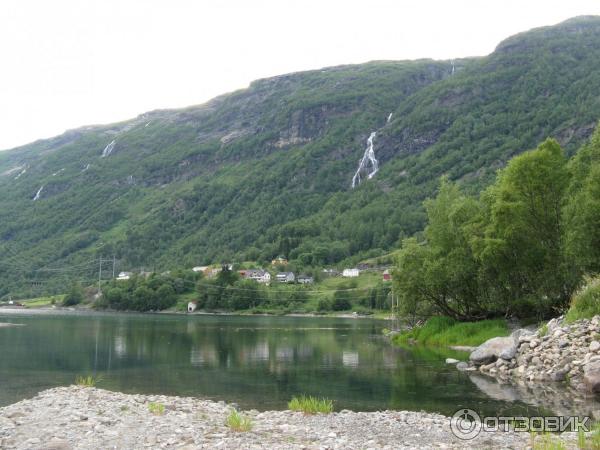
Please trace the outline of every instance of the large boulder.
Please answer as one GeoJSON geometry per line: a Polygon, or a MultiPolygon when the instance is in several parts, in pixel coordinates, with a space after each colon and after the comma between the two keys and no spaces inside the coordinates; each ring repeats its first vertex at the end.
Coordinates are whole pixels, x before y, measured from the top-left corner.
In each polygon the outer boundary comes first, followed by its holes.
{"type": "Polygon", "coordinates": [[[506,337],[498,337],[490,339],[475,349],[471,354],[469,359],[473,364],[478,365],[488,364],[495,361],[499,358],[510,360],[516,355],[517,349],[517,341],[511,336],[506,337]]]}
{"type": "Polygon", "coordinates": [[[584,367],[584,373],[583,382],[587,391],[594,393],[600,393],[600,360],[594,359],[587,363],[584,367]]]}

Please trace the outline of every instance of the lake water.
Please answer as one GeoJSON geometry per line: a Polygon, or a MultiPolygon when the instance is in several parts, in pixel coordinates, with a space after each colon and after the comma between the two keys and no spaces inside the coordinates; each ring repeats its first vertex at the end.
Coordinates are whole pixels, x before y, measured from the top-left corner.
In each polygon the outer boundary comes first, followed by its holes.
{"type": "Polygon", "coordinates": [[[431,411],[450,415],[460,407],[467,407],[488,413],[534,413],[538,411],[522,402],[490,398],[468,375],[444,363],[445,357],[466,355],[439,350],[402,349],[391,346],[380,332],[388,323],[378,320],[325,318],[126,314],[0,310],[0,321],[25,324],[20,327],[0,328],[0,406],[19,401],[49,387],[72,384],[77,375],[98,375],[103,378],[98,387],[130,393],[146,393],[193,396],[234,402],[244,409],[284,409],[292,395],[309,394],[333,399],[336,410],[347,409],[366,411],[389,409],[431,411]]]}

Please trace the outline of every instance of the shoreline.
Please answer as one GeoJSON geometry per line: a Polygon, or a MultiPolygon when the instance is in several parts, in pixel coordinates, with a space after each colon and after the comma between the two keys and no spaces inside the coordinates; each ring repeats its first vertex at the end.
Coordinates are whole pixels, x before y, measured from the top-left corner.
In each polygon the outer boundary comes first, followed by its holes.
{"type": "MultiPolygon", "coordinates": [[[[233,407],[222,402],[186,397],[128,394],[87,387],[69,386],[42,391],[33,398],[0,408],[0,448],[13,449],[36,448],[40,449],[89,450],[100,448],[170,448],[185,450],[216,448],[235,449],[265,448],[314,449],[324,448],[335,449],[460,448],[468,447],[503,448],[526,448],[532,439],[527,432],[482,432],[473,439],[466,441],[454,436],[450,428],[450,418],[439,414],[404,411],[354,412],[345,410],[328,414],[307,415],[290,411],[244,411],[240,413],[252,420],[252,430],[244,432],[235,432],[224,424],[233,407]],[[162,412],[154,413],[152,405],[161,405],[162,412]]],[[[576,433],[562,433],[561,438],[576,444],[576,433]]]]}
{"type": "Polygon", "coordinates": [[[128,311],[105,309],[100,310],[88,307],[72,307],[56,306],[50,307],[43,306],[39,307],[0,307],[0,315],[4,311],[16,312],[41,311],[72,312],[106,313],[121,314],[165,315],[196,316],[228,316],[251,317],[296,317],[319,318],[367,319],[387,321],[391,321],[396,320],[390,315],[383,317],[372,315],[368,315],[348,313],[316,314],[312,313],[276,313],[272,314],[268,313],[255,313],[231,312],[227,311],[221,312],[195,311],[191,313],[184,311],[165,310],[161,311],[147,311],[143,312],[135,311],[128,311]]]}

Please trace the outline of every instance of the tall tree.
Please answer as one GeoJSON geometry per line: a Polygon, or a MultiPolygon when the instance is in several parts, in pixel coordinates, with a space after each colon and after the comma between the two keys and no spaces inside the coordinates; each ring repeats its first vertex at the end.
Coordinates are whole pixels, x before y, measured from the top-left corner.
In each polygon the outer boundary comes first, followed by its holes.
{"type": "Polygon", "coordinates": [[[568,199],[564,209],[565,239],[566,255],[574,264],[576,270],[580,273],[592,272],[596,273],[600,272],[600,125],[593,135],[589,143],[582,147],[570,162],[569,167],[572,174],[572,179],[568,192],[568,199]]]}
{"type": "Polygon", "coordinates": [[[487,204],[489,213],[489,221],[479,255],[484,263],[484,270],[496,277],[501,297],[506,299],[506,312],[512,312],[534,305],[540,314],[549,313],[552,308],[565,303],[571,291],[571,282],[563,255],[561,213],[565,194],[570,178],[566,159],[560,146],[555,140],[548,139],[536,149],[513,158],[499,174],[496,182],[482,197],[487,204]]]}

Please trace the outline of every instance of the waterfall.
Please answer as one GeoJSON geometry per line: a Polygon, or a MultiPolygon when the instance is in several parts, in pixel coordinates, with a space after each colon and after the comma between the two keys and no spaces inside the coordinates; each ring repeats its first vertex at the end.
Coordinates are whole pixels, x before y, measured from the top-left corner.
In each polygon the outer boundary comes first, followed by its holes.
{"type": "Polygon", "coordinates": [[[451,61],[452,68],[451,71],[451,75],[454,75],[455,71],[455,66],[454,61],[451,61]]]}
{"type": "Polygon", "coordinates": [[[114,148],[115,144],[115,140],[114,140],[110,142],[104,149],[101,156],[103,158],[109,156],[112,152],[114,148]]]}
{"type": "Polygon", "coordinates": [[[90,165],[89,162],[81,172],[86,172],[90,167],[90,165]]]}
{"type": "Polygon", "coordinates": [[[375,157],[374,148],[374,139],[377,133],[372,131],[367,141],[367,147],[362,158],[359,162],[359,166],[355,174],[352,179],[352,188],[354,188],[361,183],[361,172],[367,172],[367,178],[370,179],[376,174],[379,168],[378,161],[375,157]],[[368,166],[370,162],[371,166],[371,172],[368,171],[368,166]]]}
{"type": "Polygon", "coordinates": [[[27,169],[27,167],[25,167],[14,179],[16,180],[20,178],[22,175],[26,173],[27,169]]]}
{"type": "Polygon", "coordinates": [[[35,198],[34,196],[33,201],[35,201],[39,199],[42,191],[44,187],[43,184],[39,189],[35,195],[35,198]]]}
{"type": "Polygon", "coordinates": [[[392,112],[391,112],[388,117],[386,123],[389,123],[391,121],[393,114],[392,112]]]}

